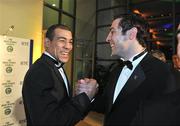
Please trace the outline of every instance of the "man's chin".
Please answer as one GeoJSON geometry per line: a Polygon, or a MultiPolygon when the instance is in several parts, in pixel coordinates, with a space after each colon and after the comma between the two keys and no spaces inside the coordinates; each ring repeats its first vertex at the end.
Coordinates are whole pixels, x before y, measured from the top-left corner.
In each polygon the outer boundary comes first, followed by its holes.
{"type": "Polygon", "coordinates": [[[60,59],[60,61],[64,63],[68,62],[69,58],[64,58],[60,59]]]}
{"type": "Polygon", "coordinates": [[[117,54],[112,52],[111,55],[112,56],[119,56],[117,54]]]}
{"type": "Polygon", "coordinates": [[[116,53],[111,53],[111,57],[114,58],[122,58],[122,56],[120,56],[116,53]]]}

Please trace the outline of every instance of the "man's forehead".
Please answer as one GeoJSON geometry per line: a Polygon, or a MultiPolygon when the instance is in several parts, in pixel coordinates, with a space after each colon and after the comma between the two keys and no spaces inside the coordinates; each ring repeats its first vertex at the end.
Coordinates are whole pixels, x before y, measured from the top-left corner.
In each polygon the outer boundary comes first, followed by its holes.
{"type": "Polygon", "coordinates": [[[56,28],[55,31],[56,32],[67,32],[71,33],[71,31],[64,29],[60,28],[56,28]]]}
{"type": "Polygon", "coordinates": [[[119,26],[119,24],[121,20],[121,18],[116,18],[118,19],[113,20],[111,27],[112,28],[118,28],[119,26]]]}
{"type": "Polygon", "coordinates": [[[72,35],[71,31],[63,29],[62,29],[59,28],[55,30],[55,34],[57,35],[64,36],[72,36],[72,35]]]}

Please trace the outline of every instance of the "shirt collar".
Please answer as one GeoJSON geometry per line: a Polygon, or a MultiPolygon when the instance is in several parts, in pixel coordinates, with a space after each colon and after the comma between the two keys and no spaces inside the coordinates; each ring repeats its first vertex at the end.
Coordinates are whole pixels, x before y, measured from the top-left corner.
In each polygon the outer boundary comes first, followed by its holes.
{"type": "MultiPolygon", "coordinates": [[[[144,49],[143,51],[132,56],[129,60],[129,61],[133,62],[134,57],[138,55],[147,49],[144,49]]],[[[139,57],[138,58],[138,59],[148,53],[146,51],[146,53],[139,57]]],[[[122,60],[123,60],[123,59],[122,58],[122,60]]]]}
{"type": "Polygon", "coordinates": [[[54,58],[51,54],[46,51],[45,50],[44,54],[55,60],[57,59],[55,58],[54,58]]]}

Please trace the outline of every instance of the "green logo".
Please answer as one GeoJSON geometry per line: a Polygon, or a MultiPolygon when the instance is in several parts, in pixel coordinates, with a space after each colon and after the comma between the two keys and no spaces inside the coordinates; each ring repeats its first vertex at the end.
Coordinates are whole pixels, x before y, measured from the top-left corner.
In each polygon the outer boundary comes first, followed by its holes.
{"type": "Polygon", "coordinates": [[[11,73],[12,71],[12,67],[7,67],[6,70],[7,73],[11,73]]]}
{"type": "Polygon", "coordinates": [[[10,94],[12,91],[12,89],[10,88],[6,88],[5,91],[6,94],[10,94]]]}
{"type": "Polygon", "coordinates": [[[4,113],[5,115],[9,115],[11,113],[11,109],[7,108],[8,109],[5,109],[4,113]]]}
{"type": "Polygon", "coordinates": [[[13,47],[11,46],[7,46],[7,50],[8,52],[12,52],[13,51],[13,47]]]}

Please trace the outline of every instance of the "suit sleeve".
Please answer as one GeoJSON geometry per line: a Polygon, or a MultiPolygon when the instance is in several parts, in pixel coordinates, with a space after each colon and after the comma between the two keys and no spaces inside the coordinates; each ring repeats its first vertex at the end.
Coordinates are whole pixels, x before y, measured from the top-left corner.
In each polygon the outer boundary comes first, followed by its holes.
{"type": "Polygon", "coordinates": [[[74,125],[84,117],[87,113],[88,108],[90,104],[90,101],[88,97],[85,93],[83,93],[72,98],[67,100],[67,97],[65,98],[62,97],[58,102],[57,98],[52,95],[51,91],[53,90],[54,86],[53,82],[53,78],[50,73],[52,72],[50,71],[40,69],[34,69],[36,70],[29,71],[26,76],[24,80],[23,91],[23,97],[25,108],[26,114],[27,112],[33,126],[34,125],[74,125]]]}

